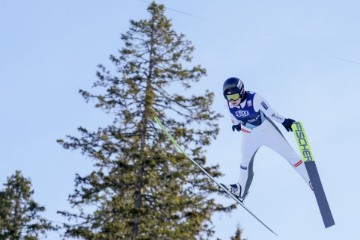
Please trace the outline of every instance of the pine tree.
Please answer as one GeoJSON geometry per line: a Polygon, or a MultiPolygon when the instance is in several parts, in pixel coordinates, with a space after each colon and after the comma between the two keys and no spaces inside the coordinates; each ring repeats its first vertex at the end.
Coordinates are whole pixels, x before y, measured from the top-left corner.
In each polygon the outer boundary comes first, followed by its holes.
{"type": "MultiPolygon", "coordinates": [[[[124,46],[117,55],[111,55],[110,59],[114,66],[112,71],[102,65],[98,65],[97,80],[94,84],[97,93],[79,90],[86,101],[95,100],[96,106],[115,117],[112,124],[92,132],[80,126],[81,137],[68,136],[66,140],[57,140],[66,149],[74,149],[79,150],[94,161],[95,170],[86,176],[76,175],[75,193],[68,197],[71,204],[78,212],[58,211],[70,220],[78,219],[78,224],[70,223],[65,225],[66,236],[87,239],[192,239],[212,236],[214,232],[211,223],[211,215],[217,211],[231,211],[234,205],[226,207],[217,203],[208,195],[218,191],[209,179],[181,154],[177,152],[152,119],[157,116],[179,143],[186,148],[187,153],[201,165],[206,166],[205,149],[217,135],[219,130],[217,122],[221,115],[210,109],[215,94],[207,90],[196,95],[190,95],[191,84],[197,82],[206,74],[206,70],[199,65],[191,66],[193,46],[182,34],[177,34],[172,28],[171,22],[164,14],[165,7],[152,2],[148,8],[150,19],[137,21],[131,20],[129,30],[121,36],[124,46]],[[180,91],[187,93],[191,96],[179,95],[180,91]]],[[[217,165],[204,167],[212,176],[217,177],[221,175],[217,165]]]]}
{"type": "MultiPolygon", "coordinates": [[[[230,240],[242,240],[241,235],[242,235],[242,229],[238,226],[235,233],[235,236],[230,238],[230,240]]],[[[243,240],[247,240],[245,239],[244,239],[243,240]]]]}
{"type": "Polygon", "coordinates": [[[0,239],[5,239],[18,240],[22,239],[29,240],[33,240],[40,239],[39,236],[45,235],[46,232],[57,230],[57,227],[52,225],[52,223],[41,216],[40,213],[45,211],[45,207],[40,205],[31,198],[34,193],[32,189],[31,181],[23,177],[20,171],[16,171],[16,173],[7,179],[7,182],[3,185],[7,188],[0,192],[0,239]]]}

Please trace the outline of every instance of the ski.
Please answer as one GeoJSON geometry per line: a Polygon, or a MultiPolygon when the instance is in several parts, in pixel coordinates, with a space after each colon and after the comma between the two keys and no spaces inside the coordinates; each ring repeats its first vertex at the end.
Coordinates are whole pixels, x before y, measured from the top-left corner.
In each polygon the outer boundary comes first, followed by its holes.
{"type": "Polygon", "coordinates": [[[173,144],[179,152],[183,153],[191,162],[195,165],[207,176],[220,188],[225,192],[238,204],[242,207],[260,223],[271,232],[277,236],[278,236],[276,232],[275,232],[262,221],[253,213],[235,196],[228,190],[214,179],[204,168],[191,158],[186,153],[175,140],[169,133],[156,116],[154,119],[155,121],[159,126],[163,132],[173,144]]]}
{"type": "Polygon", "coordinates": [[[292,125],[292,129],[297,143],[307,170],[316,199],[322,218],[325,228],[335,225],[331,210],[328,203],[320,178],[315,162],[310,145],[305,132],[302,122],[298,121],[300,122],[296,122],[292,125]]]}

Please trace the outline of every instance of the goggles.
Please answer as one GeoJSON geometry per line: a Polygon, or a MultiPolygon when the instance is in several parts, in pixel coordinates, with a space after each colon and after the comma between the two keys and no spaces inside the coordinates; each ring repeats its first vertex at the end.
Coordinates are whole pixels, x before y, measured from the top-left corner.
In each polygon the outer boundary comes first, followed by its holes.
{"type": "Polygon", "coordinates": [[[233,100],[234,101],[238,100],[240,97],[240,93],[233,93],[235,94],[226,95],[226,99],[229,101],[233,100]]]}

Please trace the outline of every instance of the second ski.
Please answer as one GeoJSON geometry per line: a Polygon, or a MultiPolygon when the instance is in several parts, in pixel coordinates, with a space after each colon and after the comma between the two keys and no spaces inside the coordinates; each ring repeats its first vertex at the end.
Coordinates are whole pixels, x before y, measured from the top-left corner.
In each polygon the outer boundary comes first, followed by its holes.
{"type": "Polygon", "coordinates": [[[241,206],[259,222],[271,232],[277,236],[278,236],[276,232],[275,232],[262,221],[253,213],[236,197],[227,189],[219,183],[201,166],[195,161],[186,154],[186,153],[169,133],[156,116],[154,119],[159,126],[163,132],[175,146],[178,150],[179,151],[181,152],[195,165],[206,175],[220,188],[230,196],[235,202],[241,206]]]}

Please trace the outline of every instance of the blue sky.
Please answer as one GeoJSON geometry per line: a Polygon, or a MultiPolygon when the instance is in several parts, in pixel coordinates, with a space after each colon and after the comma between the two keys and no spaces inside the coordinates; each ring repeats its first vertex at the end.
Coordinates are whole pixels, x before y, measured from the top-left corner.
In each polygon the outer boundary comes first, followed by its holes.
{"type": "MultiPolygon", "coordinates": [[[[360,116],[358,109],[360,105],[359,89],[360,67],[360,2],[353,0],[305,1],[244,1],[186,0],[176,1],[164,0],[157,2],[169,7],[165,14],[171,19],[175,30],[186,35],[196,47],[193,64],[201,63],[209,73],[195,88],[201,90],[208,89],[216,93],[214,108],[225,116],[220,122],[221,132],[207,152],[208,164],[220,164],[221,170],[225,175],[221,180],[229,183],[237,180],[239,161],[237,153],[241,139],[240,135],[231,131],[230,119],[224,106],[221,90],[223,81],[230,76],[240,77],[244,81],[246,89],[259,92],[280,114],[304,122],[336,224],[333,228],[324,229],[314,196],[285,160],[267,148],[261,148],[255,160],[255,176],[246,205],[280,235],[276,238],[239,207],[229,215],[220,214],[213,217],[217,237],[228,240],[239,224],[244,230],[244,237],[249,240],[262,239],[302,240],[307,239],[350,239],[357,234],[358,217],[360,213],[358,184],[360,180],[358,154],[360,128],[356,121],[360,116]]],[[[1,132],[0,183],[17,170],[31,179],[35,190],[35,199],[47,207],[46,218],[56,222],[64,221],[55,211],[69,209],[67,196],[74,191],[74,173],[87,174],[92,170],[91,161],[78,153],[64,150],[56,143],[56,139],[77,134],[77,127],[82,126],[92,130],[105,125],[112,119],[90,104],[86,104],[78,93],[78,89],[90,89],[95,79],[96,64],[112,65],[107,58],[121,48],[120,34],[128,30],[130,18],[135,20],[147,18],[147,1],[136,0],[88,1],[3,0],[0,4],[0,92],[1,132]]],[[[284,132],[291,145],[297,149],[291,133],[284,132]]],[[[216,197],[219,202],[230,203],[229,199],[216,197]]],[[[51,234],[48,239],[57,239],[56,235],[51,234]]]]}

